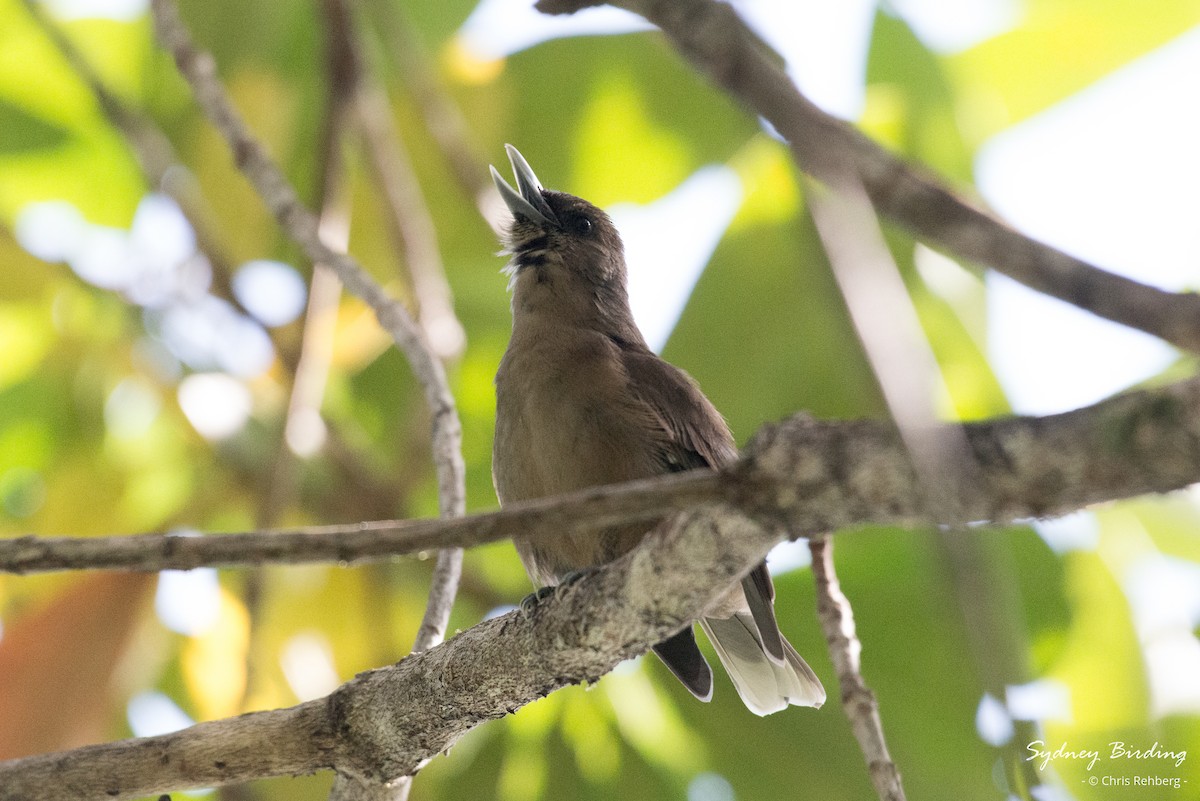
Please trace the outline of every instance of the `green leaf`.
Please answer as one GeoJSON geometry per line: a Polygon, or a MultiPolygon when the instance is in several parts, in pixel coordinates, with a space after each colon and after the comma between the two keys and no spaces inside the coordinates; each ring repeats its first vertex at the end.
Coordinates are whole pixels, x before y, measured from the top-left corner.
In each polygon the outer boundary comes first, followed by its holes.
{"type": "Polygon", "coordinates": [[[68,131],[62,126],[36,116],[0,97],[0,157],[9,154],[52,149],[60,146],[66,142],[69,136],[68,131]]]}

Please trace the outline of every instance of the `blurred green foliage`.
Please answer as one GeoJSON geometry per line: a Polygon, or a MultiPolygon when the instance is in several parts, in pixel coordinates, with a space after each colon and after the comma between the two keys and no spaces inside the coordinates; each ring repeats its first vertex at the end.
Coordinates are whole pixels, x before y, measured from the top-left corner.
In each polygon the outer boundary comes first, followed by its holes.
{"type": "MultiPolygon", "coordinates": [[[[0,3],[0,532],[85,536],[167,529],[250,530],[261,523],[281,458],[281,431],[303,326],[299,321],[270,331],[279,357],[266,373],[244,380],[253,402],[249,421],[235,436],[215,442],[197,433],[177,401],[183,368],[164,369],[144,311],[125,296],[87,284],[64,265],[34,259],[13,238],[18,215],[33,201],[66,200],[89,222],[126,228],[149,190],[134,155],[91,93],[18,0],[0,3]],[[133,425],[111,410],[132,396],[143,404],[133,425]]],[[[1059,782],[1076,798],[1118,798],[1073,760],[1037,772],[1026,760],[1029,739],[1104,750],[1111,740],[1200,754],[1200,722],[1194,714],[1156,712],[1123,573],[1138,556],[1160,553],[1193,565],[1200,559],[1195,502],[1179,498],[1119,504],[1098,515],[1097,547],[1056,555],[1029,528],[951,534],[872,528],[837,536],[838,566],[857,618],[867,680],[878,695],[890,746],[912,798],[996,799],[1028,793],[1031,781],[1059,782]],[[981,698],[1036,679],[1056,679],[1070,694],[1067,713],[1025,724],[1001,747],[984,743],[975,724],[981,698]]],[[[405,6],[404,17],[485,160],[502,160],[501,142],[519,143],[546,183],[604,203],[653,201],[707,163],[731,166],[745,187],[745,201],[693,292],[663,355],[693,373],[743,441],[761,424],[799,410],[834,419],[884,415],[883,405],[823,256],[787,153],[728,98],[707,85],[654,34],[549,41],[497,63],[470,58],[454,37],[474,3],[463,1],[405,6]]],[[[283,665],[298,643],[318,643],[339,679],[403,656],[420,621],[430,569],[423,560],[361,568],[318,566],[223,572],[211,625],[193,637],[170,631],[155,616],[144,584],[65,575],[0,579],[0,698],[53,697],[61,684],[83,685],[74,715],[41,716],[0,700],[0,748],[9,756],[130,735],[125,706],[134,694],[160,690],[196,720],[293,703],[301,691],[283,665]]],[[[825,710],[749,716],[722,675],[711,705],[696,704],[654,659],[623,667],[594,686],[568,688],[473,733],[421,772],[413,798],[658,798],[721,799],[724,785],[696,777],[723,776],[736,798],[870,798],[869,776],[837,701],[836,683],[813,612],[811,575],[802,568],[777,578],[782,627],[832,690],[825,710]]],[[[1013,28],[954,55],[933,53],[898,16],[877,13],[869,53],[863,127],[883,143],[959,185],[970,185],[974,152],[985,138],[1058,102],[1200,21],[1200,5],[1186,0],[1028,0],[1013,28]]],[[[436,513],[424,410],[408,368],[355,299],[342,303],[322,412],[331,432],[326,449],[295,461],[285,502],[270,524],[299,525],[436,513]]],[[[491,509],[492,377],[508,337],[508,303],[495,239],[429,129],[405,75],[391,67],[384,5],[363,3],[370,64],[382,65],[395,116],[427,198],[468,346],[449,367],[464,425],[470,509],[491,509]]],[[[213,1],[184,7],[197,40],[211,50],[239,108],[306,198],[316,198],[326,83],[321,4],[213,1]]],[[[209,226],[223,255],[213,287],[227,286],[229,263],[297,259],[153,42],[149,21],[74,20],[61,26],[113,93],[165,131],[210,206],[209,226]]],[[[888,238],[948,383],[945,414],[974,420],[1006,412],[1008,405],[985,357],[984,284],[952,300],[931,291],[915,267],[913,240],[889,229],[888,238]]],[[[362,156],[347,147],[353,251],[392,292],[405,294],[379,193],[362,156]]],[[[499,544],[470,551],[453,625],[464,629],[530,589],[510,546],[499,544]]],[[[322,798],[329,776],[261,782],[252,789],[259,798],[322,798]]],[[[1113,767],[1113,775],[1172,775],[1200,784],[1199,757],[1180,766],[1113,767]]],[[[1119,798],[1167,798],[1159,788],[1121,787],[1119,798]]]]}

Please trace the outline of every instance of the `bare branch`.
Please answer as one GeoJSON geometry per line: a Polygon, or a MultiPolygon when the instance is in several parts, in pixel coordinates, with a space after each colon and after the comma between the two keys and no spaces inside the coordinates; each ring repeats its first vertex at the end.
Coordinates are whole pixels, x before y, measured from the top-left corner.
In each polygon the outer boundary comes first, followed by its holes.
{"type": "Polygon", "coordinates": [[[0,801],[79,801],[129,798],[203,785],[220,786],[248,781],[257,777],[309,773],[329,763],[328,751],[335,735],[329,724],[327,700],[323,699],[284,709],[261,712],[196,725],[171,734],[84,747],[68,752],[32,757],[0,763],[0,801]]]}
{"type": "MultiPolygon", "coordinates": [[[[787,140],[800,167],[820,180],[829,180],[848,167],[857,172],[877,210],[921,237],[966,259],[987,265],[1034,289],[1114,321],[1151,334],[1184,349],[1200,353],[1200,294],[1167,292],[1103,270],[1028,237],[960,197],[933,178],[899,160],[850,125],[827,114],[802,95],[780,66],[782,59],[746,26],[729,4],[712,0],[612,0],[611,4],[638,13],[662,29],[675,47],[700,71],[770,123],[787,140]]],[[[604,4],[593,0],[539,0],[536,7],[547,13],[571,13],[585,7],[604,4]]]]}
{"type": "MultiPolygon", "coordinates": [[[[799,414],[782,423],[764,427],[748,445],[741,460],[722,473],[694,471],[531,501],[493,512],[452,520],[384,521],[269,532],[189,537],[157,535],[87,538],[22,537],[0,541],[0,572],[27,573],[71,569],[151,570],[280,563],[379,560],[451,545],[466,547],[547,530],[577,533],[624,523],[656,520],[706,500],[723,499],[740,507],[766,495],[775,514],[785,517],[794,536],[815,535],[868,522],[906,526],[946,523],[932,514],[905,448],[890,425],[869,421],[818,421],[799,414]]],[[[1048,417],[1017,417],[961,426],[977,469],[973,476],[959,475],[944,493],[954,519],[1002,524],[1026,519],[1059,515],[1100,502],[1180,489],[1200,480],[1200,378],[1155,389],[1130,393],[1076,411],[1048,417]]]]}
{"type": "Polygon", "coordinates": [[[566,496],[532,501],[498,511],[453,519],[382,521],[206,536],[181,536],[162,534],[103,537],[19,537],[0,540],[0,571],[21,574],[87,569],[150,571],[215,566],[225,567],[326,562],[346,564],[386,560],[396,556],[424,552],[443,546],[467,547],[522,535],[528,531],[555,528],[565,532],[591,530],[618,522],[655,520],[696,501],[713,497],[718,478],[707,470],[652,480],[592,489],[566,496]]]}
{"type": "Polygon", "coordinates": [[[832,540],[823,536],[814,538],[810,541],[817,602],[817,614],[827,641],[839,682],[843,708],[868,765],[870,776],[881,801],[904,801],[905,797],[899,772],[887,749],[876,697],[863,678],[861,672],[861,643],[858,639],[850,603],[841,590],[834,566],[832,540]]]}

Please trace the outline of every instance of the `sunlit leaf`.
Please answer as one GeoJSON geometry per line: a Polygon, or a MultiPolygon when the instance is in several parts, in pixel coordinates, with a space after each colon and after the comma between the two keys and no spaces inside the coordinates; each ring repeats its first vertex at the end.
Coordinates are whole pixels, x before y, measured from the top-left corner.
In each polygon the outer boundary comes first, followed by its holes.
{"type": "Polygon", "coordinates": [[[1039,0],[1025,4],[1026,16],[1018,26],[947,60],[963,85],[966,102],[975,99],[997,111],[985,122],[992,131],[1022,120],[1081,89],[1110,72],[1200,23],[1200,5],[1193,0],[1165,0],[1149,5],[1121,0],[1039,0]]]}

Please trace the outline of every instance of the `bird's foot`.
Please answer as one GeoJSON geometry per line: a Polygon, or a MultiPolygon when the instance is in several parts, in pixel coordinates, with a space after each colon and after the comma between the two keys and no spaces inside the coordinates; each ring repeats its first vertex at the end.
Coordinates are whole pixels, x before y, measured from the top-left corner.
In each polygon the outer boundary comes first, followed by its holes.
{"type": "Polygon", "coordinates": [[[545,586],[526,596],[520,603],[520,609],[527,618],[531,616],[538,605],[554,594],[560,589],[572,587],[581,580],[598,572],[599,568],[595,567],[589,567],[578,570],[572,571],[564,576],[558,584],[545,586]]]}
{"type": "Polygon", "coordinates": [[[526,596],[520,603],[520,609],[526,618],[530,617],[540,602],[554,594],[556,587],[552,585],[548,586],[544,586],[526,596]]]}
{"type": "Polygon", "coordinates": [[[578,570],[572,571],[564,576],[558,586],[563,587],[569,587],[574,585],[581,580],[597,573],[599,569],[598,567],[588,567],[578,570]]]}

